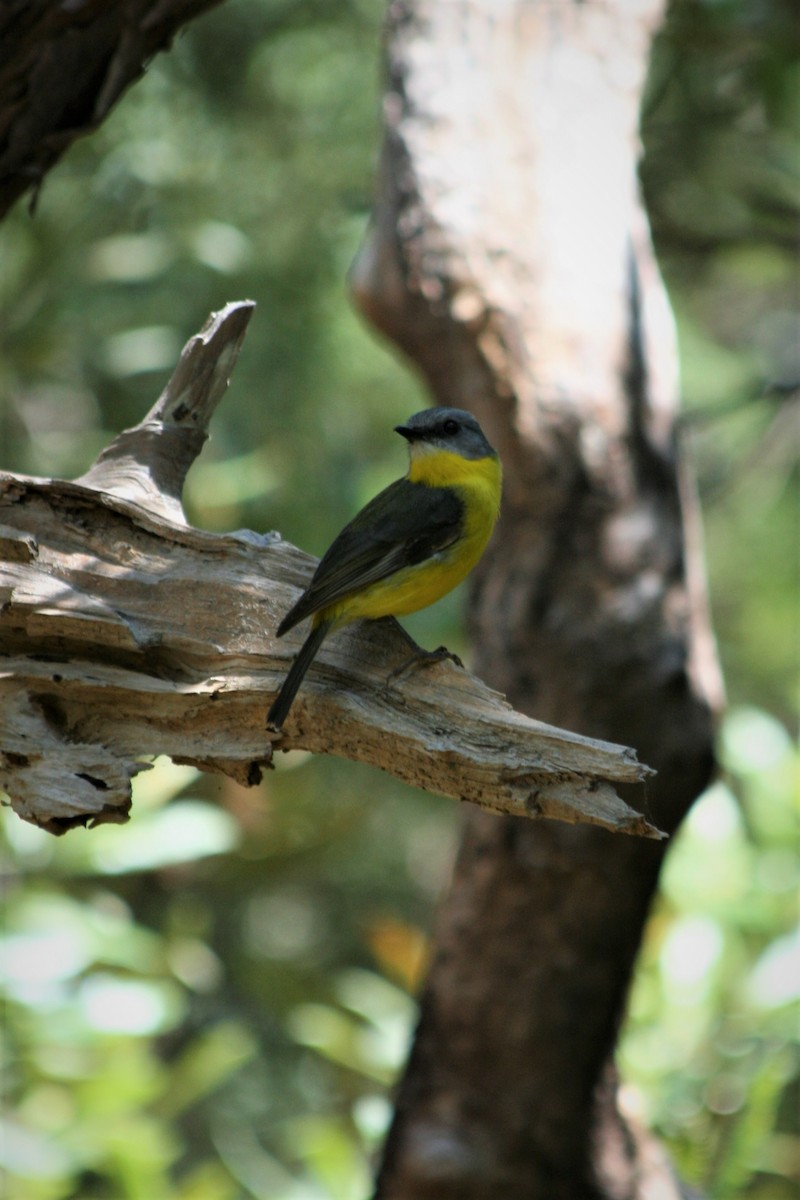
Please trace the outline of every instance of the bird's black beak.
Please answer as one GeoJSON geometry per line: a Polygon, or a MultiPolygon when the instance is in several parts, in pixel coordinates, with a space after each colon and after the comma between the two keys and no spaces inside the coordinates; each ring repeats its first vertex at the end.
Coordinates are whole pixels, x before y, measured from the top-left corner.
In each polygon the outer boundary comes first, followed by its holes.
{"type": "Polygon", "coordinates": [[[420,435],[416,430],[404,425],[399,425],[394,427],[394,431],[398,433],[410,442],[418,439],[420,435]]]}

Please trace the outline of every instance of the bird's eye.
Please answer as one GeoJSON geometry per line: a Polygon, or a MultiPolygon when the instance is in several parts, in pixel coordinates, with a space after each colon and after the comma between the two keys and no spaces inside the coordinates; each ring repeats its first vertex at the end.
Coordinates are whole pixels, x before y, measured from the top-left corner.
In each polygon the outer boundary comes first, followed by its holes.
{"type": "Polygon", "coordinates": [[[459,430],[459,426],[457,421],[453,419],[446,419],[442,427],[444,433],[449,436],[455,435],[459,430]]]}

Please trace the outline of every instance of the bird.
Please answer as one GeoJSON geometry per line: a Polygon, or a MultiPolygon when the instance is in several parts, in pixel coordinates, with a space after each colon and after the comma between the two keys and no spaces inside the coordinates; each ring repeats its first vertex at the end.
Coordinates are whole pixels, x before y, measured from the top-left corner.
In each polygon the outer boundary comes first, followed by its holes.
{"type": "Polygon", "coordinates": [[[311,629],[290,668],[267,716],[267,729],[280,732],[299,687],[326,635],[353,620],[404,616],[432,604],[458,585],[481,559],[499,515],[502,480],[501,462],[473,414],[457,408],[436,407],[418,412],[393,429],[408,442],[409,467],[406,475],[390,484],[363,507],[330,544],[308,586],[277,626],[278,638],[311,616],[311,629]]]}

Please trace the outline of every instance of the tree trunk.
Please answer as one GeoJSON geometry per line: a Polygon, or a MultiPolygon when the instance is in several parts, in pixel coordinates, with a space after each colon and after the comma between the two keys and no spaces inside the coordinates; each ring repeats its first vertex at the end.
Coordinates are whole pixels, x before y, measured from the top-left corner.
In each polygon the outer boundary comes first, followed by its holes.
{"type": "MultiPolygon", "coordinates": [[[[473,588],[470,615],[478,672],[526,712],[589,735],[625,742],[660,772],[647,792],[647,817],[673,831],[712,773],[712,715],[722,696],[708,623],[692,489],[678,469],[673,424],[678,386],[674,335],[637,191],[638,106],[660,0],[448,0],[411,0],[390,5],[382,183],[373,229],[353,268],[354,293],[363,310],[425,372],[438,403],[473,407],[504,458],[507,480],[502,520],[473,588]]],[[[441,911],[418,1030],[384,1153],[376,1194],[382,1200],[571,1200],[684,1196],[652,1140],[634,1133],[617,1112],[611,1058],[633,966],[661,862],[663,846],[590,830],[499,819],[474,811],[467,818],[451,891],[441,911]]]]}
{"type": "Polygon", "coordinates": [[[33,189],[33,204],[45,175],[76,138],[96,129],[126,89],[143,74],[149,62],[158,51],[168,48],[177,31],[189,21],[221,0],[120,0],[54,4],[51,0],[7,0],[0,8],[0,217],[24,193],[33,189]]]}

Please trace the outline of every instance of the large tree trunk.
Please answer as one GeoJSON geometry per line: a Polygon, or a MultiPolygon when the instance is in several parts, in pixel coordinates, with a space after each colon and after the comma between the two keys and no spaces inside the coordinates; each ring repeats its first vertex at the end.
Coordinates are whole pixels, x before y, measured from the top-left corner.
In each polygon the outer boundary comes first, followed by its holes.
{"type": "MultiPolygon", "coordinates": [[[[361,309],[423,369],[438,402],[474,408],[503,456],[508,480],[501,524],[472,591],[471,616],[479,673],[530,714],[593,736],[629,743],[660,773],[647,792],[648,817],[673,831],[712,771],[712,714],[721,693],[707,620],[691,487],[679,477],[673,426],[678,379],[673,328],[652,252],[637,185],[639,99],[661,0],[405,0],[390,6],[382,188],[373,229],[353,269],[354,290],[361,309]]],[[[468,816],[450,895],[442,910],[416,1038],[377,1181],[380,1200],[560,1200],[681,1195],[652,1142],[631,1132],[617,1113],[611,1059],[632,969],[663,854],[662,846],[595,831],[493,818],[477,811],[468,816]]]]}

